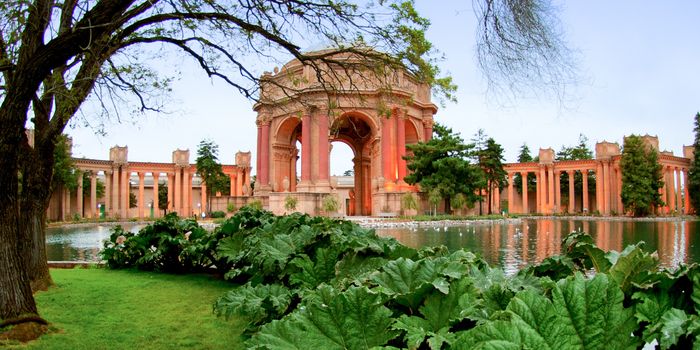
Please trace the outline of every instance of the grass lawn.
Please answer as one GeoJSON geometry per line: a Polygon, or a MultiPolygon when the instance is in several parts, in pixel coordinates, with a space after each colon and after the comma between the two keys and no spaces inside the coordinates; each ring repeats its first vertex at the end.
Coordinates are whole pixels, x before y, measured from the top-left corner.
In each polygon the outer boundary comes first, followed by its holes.
{"type": "Polygon", "coordinates": [[[40,314],[51,323],[50,332],[36,341],[23,345],[9,345],[14,349],[172,349],[176,348],[197,349],[243,349],[241,335],[243,328],[238,322],[215,317],[212,312],[212,301],[234,287],[230,284],[204,275],[171,275],[147,272],[98,269],[79,269],[67,270],[55,269],[51,271],[55,284],[49,291],[35,294],[40,314]]]}

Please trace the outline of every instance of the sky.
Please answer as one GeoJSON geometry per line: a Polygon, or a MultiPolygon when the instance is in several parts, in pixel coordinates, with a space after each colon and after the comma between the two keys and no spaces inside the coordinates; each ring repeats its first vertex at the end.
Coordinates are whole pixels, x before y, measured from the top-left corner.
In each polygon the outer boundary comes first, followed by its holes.
{"type": "MultiPolygon", "coordinates": [[[[553,98],[534,97],[515,99],[504,105],[502,97],[486,93],[486,85],[475,61],[476,20],[471,1],[416,0],[416,9],[432,22],[426,36],[445,58],[439,64],[442,71],[452,76],[458,87],[457,102],[440,105],[435,120],[450,127],[468,141],[480,129],[504,147],[506,162],[515,162],[520,146],[526,143],[535,156],[540,148],[559,149],[577,144],[580,133],[587,136],[591,150],[599,140],[622,143],[623,135],[646,134],[658,136],[661,149],[682,156],[682,146],[693,143],[693,117],[700,109],[700,29],[697,25],[697,17],[700,13],[700,1],[682,0],[672,2],[639,0],[611,1],[602,0],[554,2],[558,8],[565,39],[575,53],[581,78],[570,92],[571,98],[563,105],[553,98]]],[[[174,149],[190,149],[190,162],[195,160],[197,146],[202,139],[210,139],[219,145],[219,160],[225,164],[233,164],[236,151],[252,151],[255,165],[256,125],[252,102],[224,83],[210,79],[193,64],[180,56],[162,58],[162,70],[176,64],[182,72],[173,85],[172,99],[167,103],[169,114],[149,114],[136,120],[128,118],[112,119],[106,123],[107,135],[102,135],[78,122],[66,131],[73,137],[74,157],[108,159],[110,146],[129,146],[129,161],[171,162],[174,149]]],[[[331,157],[331,174],[338,175],[351,167],[352,152],[345,144],[334,142],[331,157]]],[[[275,62],[256,61],[253,69],[272,71],[275,62]]]]}

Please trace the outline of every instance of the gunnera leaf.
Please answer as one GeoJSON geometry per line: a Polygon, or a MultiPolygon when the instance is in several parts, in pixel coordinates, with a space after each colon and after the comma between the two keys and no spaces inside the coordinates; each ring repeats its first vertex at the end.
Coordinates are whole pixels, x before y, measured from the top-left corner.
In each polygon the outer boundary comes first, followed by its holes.
{"type": "Polygon", "coordinates": [[[250,348],[275,350],[276,349],[368,349],[385,344],[396,336],[396,332],[390,330],[392,312],[387,307],[383,306],[380,295],[371,292],[365,287],[353,287],[344,292],[340,293],[329,286],[323,285],[317,290],[314,296],[309,298],[307,303],[285,318],[265,325],[245,344],[250,348]]]}
{"type": "Polygon", "coordinates": [[[510,319],[501,315],[498,320],[484,323],[470,330],[462,332],[452,348],[459,349],[636,349],[641,341],[631,335],[637,326],[630,309],[625,309],[623,305],[624,296],[619,287],[604,274],[598,274],[592,279],[587,279],[579,273],[560,282],[552,289],[551,300],[531,289],[520,292],[511,300],[506,312],[510,315],[510,319]]]}
{"type": "Polygon", "coordinates": [[[418,308],[429,291],[434,288],[445,294],[449,293],[449,284],[446,279],[438,273],[436,264],[433,260],[423,259],[416,262],[409,259],[399,258],[399,259],[391,261],[384,266],[381,273],[373,276],[372,281],[378,285],[377,290],[382,293],[395,298],[397,302],[414,310],[418,308]]]}
{"type": "Polygon", "coordinates": [[[277,284],[252,286],[251,284],[247,284],[238,288],[231,290],[219,298],[214,305],[214,311],[217,316],[225,316],[227,319],[233,316],[241,317],[247,320],[253,325],[258,325],[262,323],[267,322],[284,314],[291,302],[291,294],[290,290],[283,286],[277,284]]]}

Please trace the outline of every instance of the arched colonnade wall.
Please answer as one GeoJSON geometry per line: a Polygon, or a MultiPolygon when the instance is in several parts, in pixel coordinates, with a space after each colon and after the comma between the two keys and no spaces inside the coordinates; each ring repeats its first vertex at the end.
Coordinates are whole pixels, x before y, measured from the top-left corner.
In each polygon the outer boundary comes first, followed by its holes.
{"type": "Polygon", "coordinates": [[[266,208],[277,214],[287,213],[284,203],[290,196],[297,200],[296,212],[333,215],[341,212],[353,215],[378,215],[384,212],[400,212],[400,196],[407,192],[417,192],[417,188],[406,184],[403,180],[407,173],[405,157],[407,144],[428,140],[432,136],[433,116],[438,109],[430,100],[430,86],[416,83],[408,73],[397,72],[390,89],[383,88],[380,83],[362,76],[353,87],[342,87],[329,91],[320,86],[310,68],[294,60],[273,73],[265,73],[261,79],[261,101],[255,105],[257,130],[257,147],[255,196],[262,200],[266,208]],[[348,196],[350,201],[349,208],[340,208],[337,213],[326,213],[322,211],[324,197],[330,195],[339,196],[341,190],[330,174],[331,142],[345,142],[353,151],[354,186],[348,196]],[[294,80],[294,94],[280,92],[279,87],[291,84],[294,80]],[[272,80],[275,84],[265,84],[272,80]]]}
{"type": "MultiPolygon", "coordinates": [[[[617,143],[601,142],[596,144],[596,154],[595,159],[588,160],[554,161],[554,152],[551,148],[539,150],[539,162],[505,164],[508,185],[499,193],[491,204],[497,212],[501,210],[501,203],[506,203],[510,213],[540,213],[544,214],[567,213],[588,213],[597,212],[603,215],[624,214],[624,210],[621,197],[622,185],[622,172],[620,166],[620,148],[617,143]],[[520,188],[528,188],[527,174],[535,174],[535,190],[523,191],[518,192],[515,187],[515,174],[520,174],[520,188]],[[568,174],[568,193],[562,193],[562,174],[568,174]],[[579,189],[574,183],[576,173],[587,176],[580,176],[582,183],[579,189]],[[595,182],[595,186],[589,186],[590,179],[595,182]]],[[[688,187],[688,173],[693,156],[691,147],[685,146],[683,157],[674,156],[672,152],[659,152],[658,160],[662,167],[662,174],[664,185],[660,192],[665,205],[656,209],[658,214],[669,214],[673,213],[686,214],[694,212],[689,200],[688,187]]],[[[658,152],[658,141],[658,137],[643,136],[644,141],[658,152]]]]}
{"type": "MultiPolygon", "coordinates": [[[[168,211],[174,211],[183,216],[199,214],[208,211],[206,186],[198,175],[196,165],[189,163],[189,150],[174,150],[172,163],[142,162],[128,162],[128,147],[111,147],[109,160],[74,158],[75,167],[82,173],[88,173],[89,183],[83,183],[83,176],[77,176],[78,183],[75,192],[63,187],[54,192],[48,210],[48,219],[53,220],[69,220],[76,216],[90,218],[106,217],[123,219],[132,218],[160,217],[158,192],[160,186],[167,186],[168,211]],[[97,184],[98,178],[104,185],[104,196],[97,198],[97,184]],[[129,196],[132,191],[136,196],[136,208],[129,208],[129,196]],[[90,187],[88,193],[83,196],[84,186],[90,187]]],[[[223,170],[230,180],[230,197],[212,198],[212,210],[226,210],[226,203],[233,203],[237,207],[246,204],[251,195],[250,184],[250,152],[236,152],[236,164],[223,165],[223,170]]]]}

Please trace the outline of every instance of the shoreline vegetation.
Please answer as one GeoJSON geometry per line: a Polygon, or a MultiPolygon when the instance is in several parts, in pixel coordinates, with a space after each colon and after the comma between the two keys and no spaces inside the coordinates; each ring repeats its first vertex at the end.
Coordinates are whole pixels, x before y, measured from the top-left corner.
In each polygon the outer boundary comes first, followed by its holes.
{"type": "MultiPolygon", "coordinates": [[[[393,238],[383,238],[355,223],[297,214],[276,217],[269,212],[246,208],[209,233],[193,220],[169,216],[142,229],[136,234],[119,229],[114,230],[102,253],[110,272],[141,270],[175,274],[181,278],[200,275],[200,271],[212,271],[230,282],[228,290],[212,303],[216,321],[231,320],[236,324],[231,331],[237,336],[237,346],[256,349],[327,348],[363,349],[371,347],[453,349],[493,348],[499,344],[515,348],[550,348],[632,349],[656,342],[663,348],[692,348],[700,334],[700,267],[696,264],[684,265],[672,270],[661,268],[656,254],[644,251],[641,244],[632,245],[619,252],[605,252],[596,246],[592,237],[582,232],[571,233],[562,240],[562,254],[525,267],[512,275],[506,275],[501,268],[492,267],[477,254],[463,250],[449,251],[443,246],[414,249],[401,244],[393,238]]],[[[183,338],[174,346],[189,345],[210,332],[202,332],[183,338]]],[[[200,306],[212,299],[196,297],[189,299],[190,306],[200,306]]],[[[82,320],[70,327],[86,326],[82,320]]]]}

